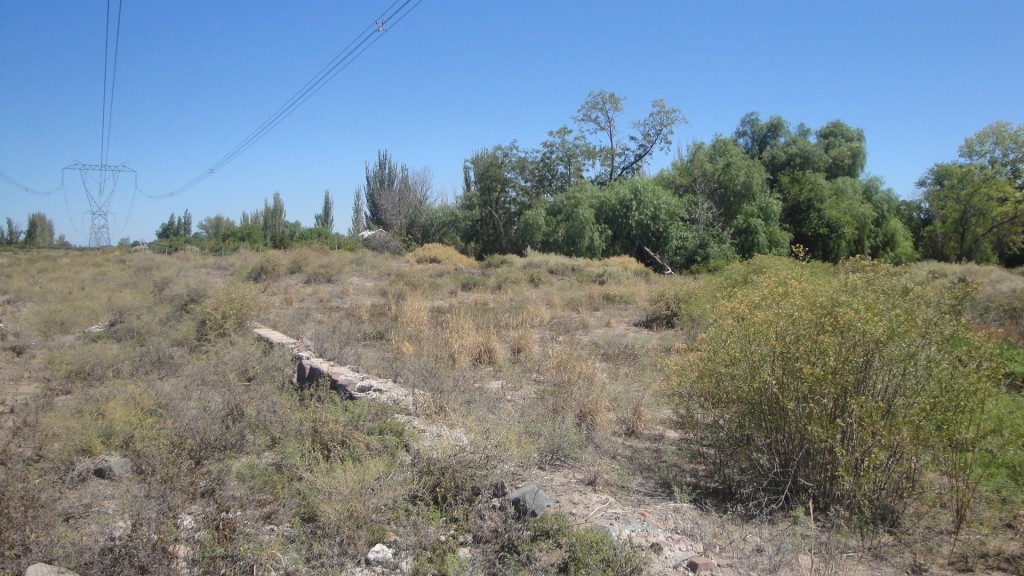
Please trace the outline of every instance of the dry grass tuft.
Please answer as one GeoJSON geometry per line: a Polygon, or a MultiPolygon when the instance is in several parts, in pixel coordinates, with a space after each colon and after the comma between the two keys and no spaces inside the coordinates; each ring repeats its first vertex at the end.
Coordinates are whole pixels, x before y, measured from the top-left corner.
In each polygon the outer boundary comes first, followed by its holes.
{"type": "Polygon", "coordinates": [[[440,264],[455,269],[469,270],[478,268],[477,262],[471,258],[446,245],[433,243],[428,243],[418,248],[406,255],[408,260],[417,264],[440,264]]]}
{"type": "Polygon", "coordinates": [[[611,419],[612,405],[610,398],[610,389],[605,380],[600,366],[579,346],[553,348],[549,353],[545,367],[545,383],[549,383],[550,387],[546,392],[552,404],[552,411],[557,414],[570,414],[575,424],[591,435],[607,431],[611,419]]]}

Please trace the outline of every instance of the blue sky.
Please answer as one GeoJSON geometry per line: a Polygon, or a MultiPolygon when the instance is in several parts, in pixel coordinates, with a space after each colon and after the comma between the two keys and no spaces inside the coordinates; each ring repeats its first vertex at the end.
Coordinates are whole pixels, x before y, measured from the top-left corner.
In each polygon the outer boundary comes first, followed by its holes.
{"type": "MultiPolygon", "coordinates": [[[[111,201],[110,238],[150,239],[169,214],[190,210],[196,219],[220,213],[235,219],[280,191],[289,217],[311,226],[326,188],[335,198],[337,231],[349,227],[353,192],[362,183],[364,164],[385,147],[398,162],[432,171],[435,192],[452,198],[459,190],[463,160],[481,148],[513,141],[532,148],[569,119],[591,90],[606,89],[625,97],[625,121],[644,117],[652,99],[663,98],[690,120],[675,131],[679,147],[732,132],[741,116],[751,110],[816,127],[837,118],[866,131],[869,173],[883,178],[902,198],[915,196],[914,181],[935,162],[953,160],[962,140],[997,119],[1024,124],[1024,63],[1020,44],[1024,5],[1020,0],[808,2],[670,1],[611,2],[423,0],[353,63],[244,153],[193,188],[169,199],[153,200],[134,193],[133,182],[121,180],[111,201]]],[[[391,1],[306,0],[289,3],[246,0],[151,2],[123,0],[107,162],[136,169],[138,189],[153,196],[170,192],[206,171],[284,104],[388,7],[391,1]]],[[[27,187],[46,193],[61,186],[62,167],[100,162],[103,108],[104,41],[107,1],[0,0],[0,170],[27,187]]],[[[0,214],[26,223],[29,212],[44,211],[74,244],[88,244],[90,222],[85,194],[77,173],[67,172],[62,189],[48,196],[34,196],[0,179],[0,214]]],[[[668,166],[673,154],[655,157],[651,170],[668,166]]]]}

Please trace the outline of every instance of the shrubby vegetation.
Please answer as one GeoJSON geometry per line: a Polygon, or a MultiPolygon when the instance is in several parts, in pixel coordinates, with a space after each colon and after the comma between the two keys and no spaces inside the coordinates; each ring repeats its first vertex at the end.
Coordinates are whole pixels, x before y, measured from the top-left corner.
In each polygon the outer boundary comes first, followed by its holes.
{"type": "MultiPolygon", "coordinates": [[[[821,513],[837,512],[869,526],[896,526],[944,463],[972,459],[981,448],[978,425],[999,383],[992,342],[970,329],[962,310],[971,294],[961,286],[940,290],[910,282],[905,272],[871,261],[849,260],[834,270],[790,262],[770,266],[770,274],[756,274],[732,291],[716,308],[716,318],[700,342],[701,351],[681,393],[683,401],[704,407],[688,428],[708,465],[711,484],[756,512],[812,507],[821,513]]],[[[952,481],[971,484],[973,471],[963,471],[952,481]]]]}
{"type": "MultiPolygon", "coordinates": [[[[730,552],[738,569],[755,573],[779,571],[767,563],[796,564],[796,556],[823,541],[845,540],[841,551],[907,553],[926,565],[945,565],[951,533],[961,538],[954,549],[984,568],[1007,566],[1020,552],[1011,530],[1024,493],[1024,433],[1019,383],[1024,277],[999,268],[929,263],[899,267],[858,258],[834,265],[761,255],[710,274],[666,278],[628,256],[592,259],[537,252],[472,259],[447,246],[429,243],[403,256],[310,248],[234,252],[224,257],[198,253],[4,251],[0,256],[0,310],[5,324],[0,375],[32,373],[42,380],[40,394],[1,416],[15,423],[0,450],[6,473],[0,485],[0,539],[11,553],[0,559],[0,569],[19,574],[27,562],[43,557],[84,573],[169,572],[181,544],[191,550],[182,562],[194,572],[346,571],[376,542],[392,542],[416,573],[642,573],[646,560],[659,558],[593,529],[574,525],[606,501],[603,495],[571,520],[557,514],[526,522],[492,505],[496,481],[516,487],[540,475],[579,483],[581,494],[608,494],[625,506],[637,498],[660,510],[686,511],[678,530],[703,546],[739,546],[705,523],[733,524],[742,534],[771,529],[780,535],[757,540],[758,551],[730,552]],[[245,331],[250,319],[305,338],[323,355],[430,393],[414,407],[416,416],[463,430],[469,445],[425,449],[419,433],[387,407],[342,402],[319,386],[290,387],[291,359],[257,343],[245,331]],[[134,476],[116,484],[81,476],[80,468],[105,453],[130,458],[134,476]],[[763,512],[761,524],[742,524],[748,516],[705,516],[679,502],[763,512]],[[83,530],[106,519],[131,521],[131,531],[119,541],[83,530]],[[807,530],[808,511],[820,532],[807,530]],[[81,332],[99,322],[105,331],[81,332]]],[[[631,179],[593,190],[614,200],[656,194],[648,182],[631,179]]]]}
{"type": "Polygon", "coordinates": [[[174,252],[189,246],[220,253],[231,252],[244,248],[257,250],[266,248],[281,249],[302,246],[321,246],[332,249],[354,249],[360,244],[354,238],[333,232],[334,220],[333,200],[329,191],[325,191],[322,210],[314,216],[315,226],[307,228],[298,221],[287,221],[284,200],[279,193],[275,193],[272,200],[265,200],[262,209],[242,212],[239,221],[220,214],[205,218],[196,225],[197,231],[192,231],[192,217],[187,209],[181,217],[172,213],[168,220],[156,232],[156,240],[151,249],[162,252],[174,252]]]}
{"type": "MultiPolygon", "coordinates": [[[[176,518],[187,505],[217,510],[203,519],[202,543],[187,562],[200,572],[340,570],[373,544],[398,531],[415,573],[642,573],[645,555],[555,515],[528,523],[495,512],[486,495],[497,480],[518,480],[535,467],[582,471],[590,486],[696,501],[763,517],[809,513],[836,530],[919,543],[936,535],[993,534],[1016,522],[1024,487],[1024,281],[1018,272],[963,262],[1020,264],[1024,247],[1023,128],[998,122],[964,141],[958,161],[937,164],[920,179],[921,199],[900,201],[880,178],[867,176],[864,132],[837,120],[816,128],[750,113],[731,135],[692,144],[669,168],[649,176],[644,169],[653,150],[667,150],[682,114],[656,99],[648,115],[623,129],[623,98],[599,90],[535,150],[513,142],[479,150],[465,161],[463,192],[449,204],[435,201],[427,171],[412,171],[382,149],[356,192],[349,235],[334,233],[334,202],[328,190],[312,228],[288,219],[281,194],[239,217],[172,215],[156,232],[158,253],[202,249],[231,256],[139,254],[108,250],[84,255],[8,250],[0,275],[0,313],[18,318],[15,330],[2,327],[0,352],[18,359],[42,339],[48,391],[71,397],[66,403],[40,402],[22,418],[2,454],[9,480],[0,486],[1,538],[18,562],[40,549],[94,573],[168,563],[176,518]],[[325,355],[431,392],[416,413],[463,427],[476,442],[469,447],[429,454],[410,449],[414,433],[388,409],[344,404],[317,386],[298,392],[280,384],[289,359],[255,348],[243,332],[254,317],[308,339],[325,355]],[[68,535],[75,511],[47,509],[43,501],[78,489],[73,468],[104,452],[128,455],[156,499],[125,499],[136,540],[114,546],[68,535]],[[359,251],[359,232],[381,229],[405,257],[359,251]],[[449,535],[458,533],[484,553],[471,567],[449,535]],[[255,529],[270,523],[296,531],[289,539],[261,540],[255,529]],[[682,439],[643,442],[673,423],[682,439]],[[107,329],[90,336],[79,332],[99,320],[107,329]],[[664,278],[651,270],[710,274],[664,278]],[[89,259],[72,279],[74,256],[89,259]]],[[[44,214],[35,213],[24,229],[8,217],[0,243],[38,248],[62,244],[44,214]]],[[[973,545],[1009,562],[1024,556],[975,539],[973,545]]]]}

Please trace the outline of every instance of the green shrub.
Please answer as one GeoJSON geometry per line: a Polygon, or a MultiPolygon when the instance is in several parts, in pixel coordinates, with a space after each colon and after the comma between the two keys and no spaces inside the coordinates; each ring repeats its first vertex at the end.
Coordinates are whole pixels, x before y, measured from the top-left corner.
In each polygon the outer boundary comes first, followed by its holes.
{"type": "Polygon", "coordinates": [[[247,279],[253,282],[265,282],[279,278],[283,274],[284,268],[284,264],[280,256],[275,252],[268,252],[258,260],[256,264],[250,269],[246,276],[247,279]]]}
{"type": "Polygon", "coordinates": [[[676,286],[671,286],[660,289],[652,293],[647,303],[644,316],[638,324],[650,329],[671,329],[676,328],[683,324],[689,314],[687,310],[687,302],[690,296],[687,292],[676,286]]]}
{"type": "Polygon", "coordinates": [[[705,277],[698,281],[692,278],[677,278],[671,277],[663,280],[663,284],[651,292],[644,307],[643,315],[636,324],[651,330],[674,330],[684,342],[693,342],[703,333],[716,313],[715,307],[723,296],[719,282],[715,278],[705,277]]]}
{"type": "Polygon", "coordinates": [[[488,281],[484,276],[473,274],[466,274],[458,278],[459,285],[461,291],[468,292],[483,288],[487,285],[488,281]]]}
{"type": "Polygon", "coordinates": [[[552,573],[580,576],[626,576],[643,574],[648,564],[648,557],[641,549],[629,543],[617,544],[608,532],[592,526],[575,527],[565,514],[551,513],[529,521],[525,540],[518,543],[521,553],[520,560],[530,567],[542,566],[550,569],[552,573]]]}
{"type": "Polygon", "coordinates": [[[256,295],[250,287],[244,284],[229,280],[217,289],[211,297],[204,302],[200,310],[196,332],[197,342],[205,343],[243,330],[254,315],[258,306],[258,301],[256,295]]]}
{"type": "Polygon", "coordinates": [[[685,426],[704,456],[711,482],[754,513],[814,505],[814,510],[842,512],[865,526],[895,525],[912,499],[920,494],[926,465],[938,469],[948,455],[957,458],[973,450],[979,418],[996,381],[990,360],[991,344],[972,333],[960,310],[968,294],[962,289],[937,294],[907,282],[903,271],[881,264],[853,259],[832,270],[805,266],[778,266],[773,274],[752,276],[723,303],[700,345],[701,349],[681,398],[699,407],[685,426]]]}

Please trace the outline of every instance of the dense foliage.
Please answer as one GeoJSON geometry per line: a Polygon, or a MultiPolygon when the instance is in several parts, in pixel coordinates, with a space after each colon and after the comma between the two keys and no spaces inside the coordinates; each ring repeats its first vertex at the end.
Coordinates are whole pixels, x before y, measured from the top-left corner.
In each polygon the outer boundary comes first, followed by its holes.
{"type": "MultiPolygon", "coordinates": [[[[833,269],[787,261],[757,261],[731,274],[737,278],[700,344],[701,350],[682,394],[687,405],[702,406],[686,427],[704,457],[711,484],[756,512],[800,507],[844,514],[866,525],[898,525],[906,508],[923,495],[927,471],[968,461],[980,446],[979,427],[987,400],[999,389],[992,344],[975,333],[966,321],[961,308],[971,292],[962,284],[938,291],[911,281],[904,270],[855,258],[833,269]]],[[[952,476],[953,490],[968,488],[973,480],[967,468],[952,476]]]]}
{"type": "Polygon", "coordinates": [[[960,161],[935,164],[917,183],[923,194],[919,199],[906,202],[903,207],[904,217],[914,232],[920,249],[925,257],[951,262],[999,263],[1005,266],[1024,265],[1024,125],[1015,126],[1007,122],[995,122],[964,141],[959,150],[960,161]]]}
{"type": "Polygon", "coordinates": [[[901,218],[899,199],[879,178],[863,176],[867,153],[864,133],[837,120],[814,131],[802,124],[794,128],[777,115],[764,122],[755,112],[743,117],[732,138],[718,136],[708,143],[696,142],[667,169],[650,178],[642,171],[652,151],[670,147],[673,126],[684,120],[679,112],[656,100],[646,118],[631,124],[632,134],[622,135],[623,98],[601,90],[591,94],[573,117],[575,124],[552,131],[538,149],[523,149],[517,142],[480,149],[466,161],[463,192],[454,205],[424,211],[420,236],[410,235],[413,243],[446,242],[478,258],[497,253],[523,253],[530,247],[572,256],[603,257],[624,254],[663,270],[714,270],[736,260],[763,254],[787,254],[795,244],[805,257],[832,262],[860,254],[901,264],[917,258],[913,237],[901,218]]]}

